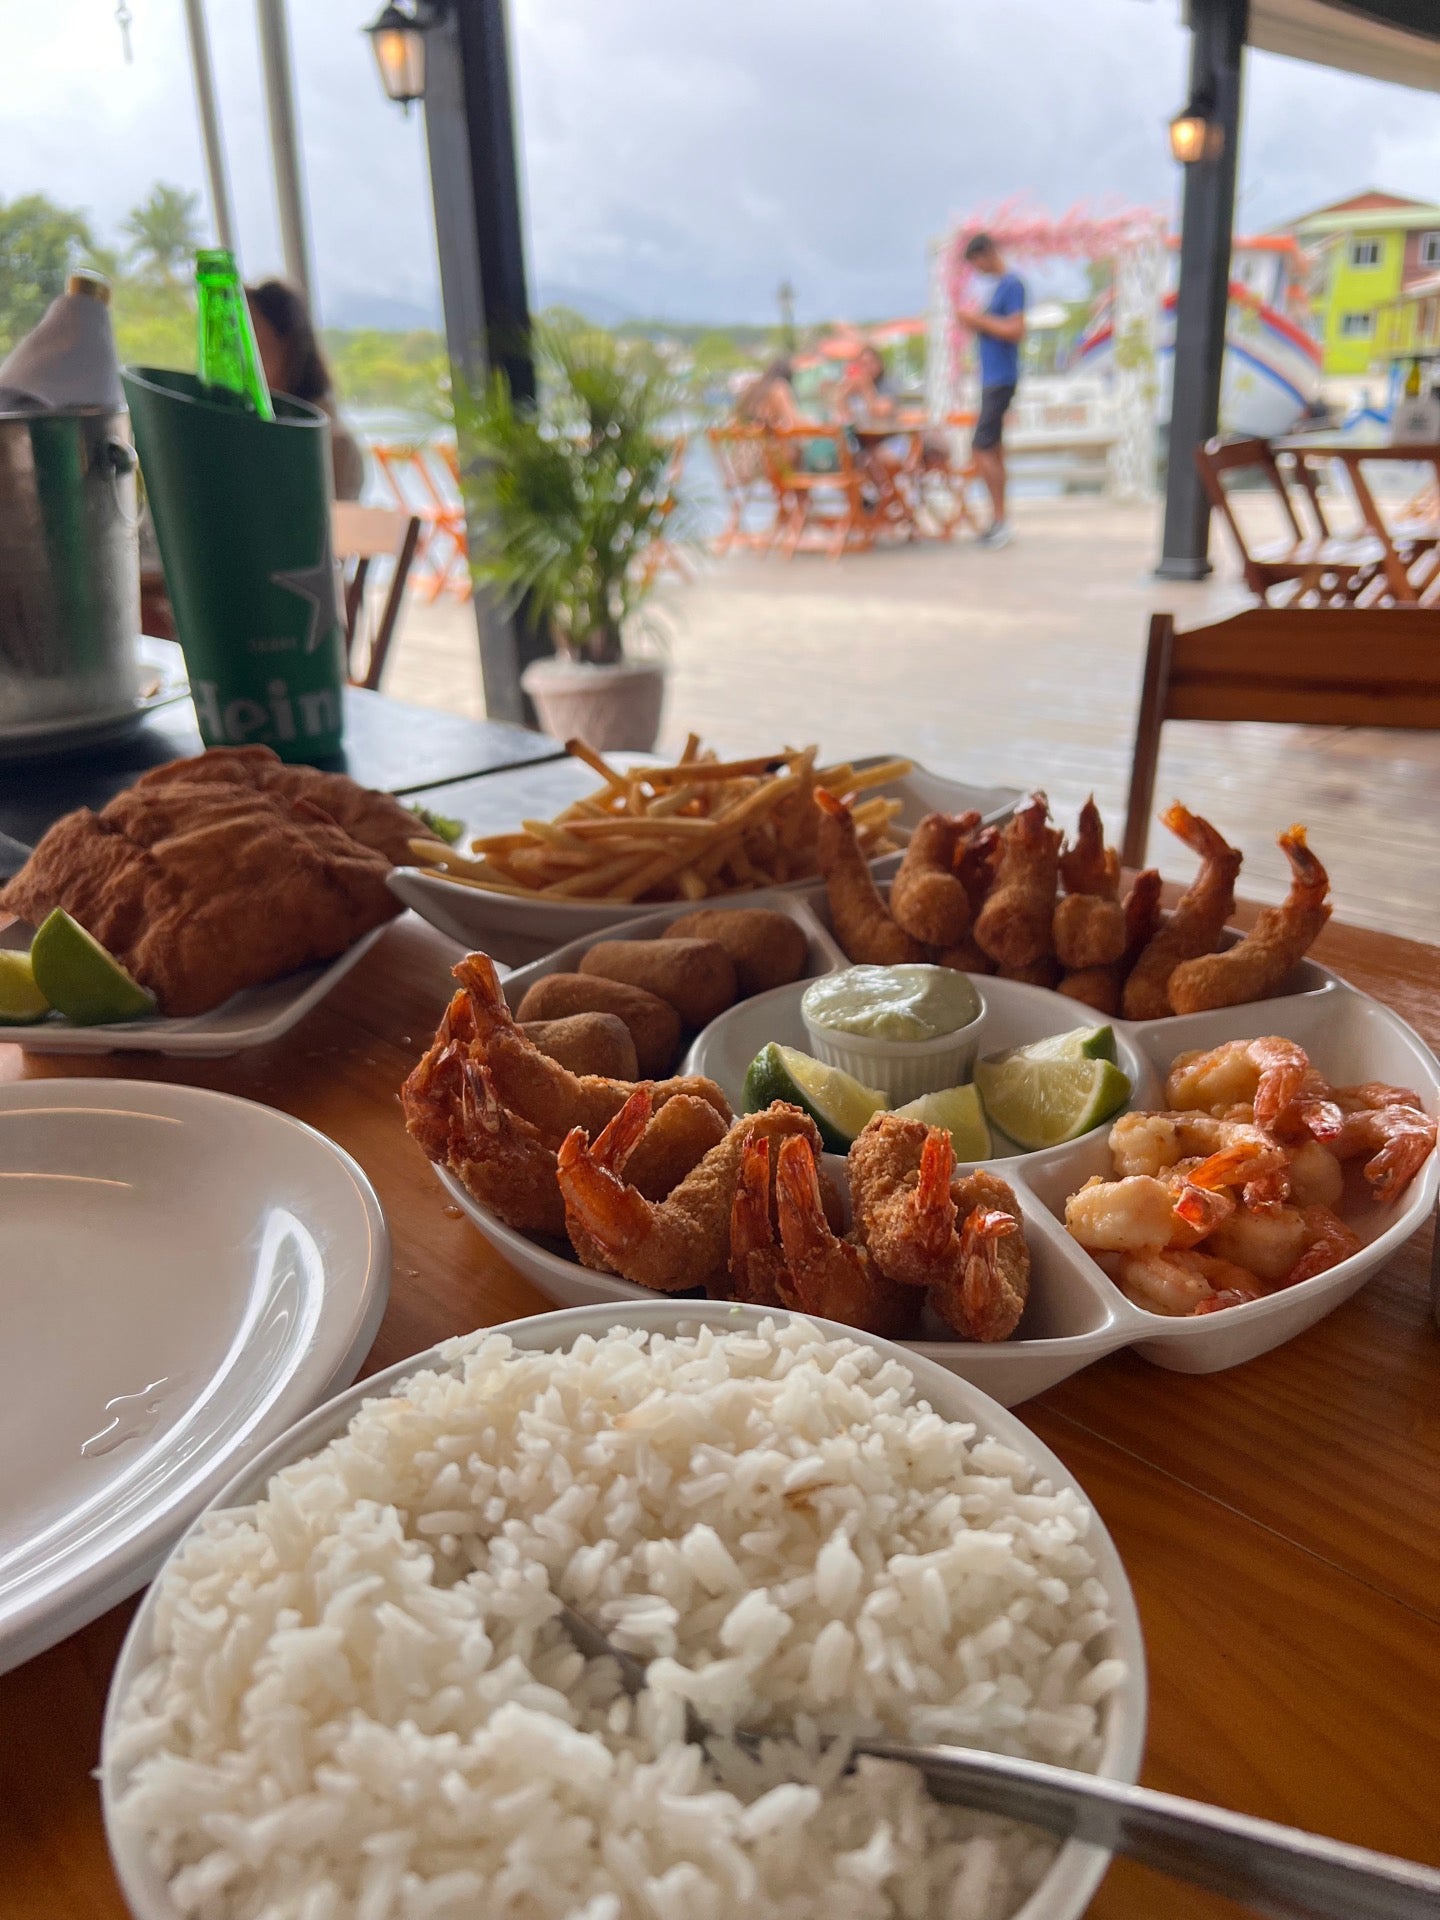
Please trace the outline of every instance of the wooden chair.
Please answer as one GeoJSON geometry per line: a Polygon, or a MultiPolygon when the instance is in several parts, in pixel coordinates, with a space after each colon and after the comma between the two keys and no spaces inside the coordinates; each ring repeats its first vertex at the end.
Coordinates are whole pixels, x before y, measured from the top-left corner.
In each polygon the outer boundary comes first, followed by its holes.
{"type": "Polygon", "coordinates": [[[869,549],[882,524],[876,502],[866,499],[866,479],[842,425],[811,425],[784,429],[766,429],[764,443],[765,463],[779,508],[778,544],[791,558],[802,544],[824,550],[837,559],[850,547],[869,549]],[[833,450],[833,466],[811,465],[807,451],[816,447],[833,450]]]}
{"type": "MultiPolygon", "coordinates": [[[[431,603],[448,589],[461,599],[470,593],[467,534],[463,502],[438,486],[424,446],[407,444],[372,444],[370,451],[393,496],[396,508],[421,518],[422,532],[414,583],[431,603]]],[[[451,447],[442,445],[439,454],[457,497],[459,492],[458,462],[451,447]]]]}
{"type": "Polygon", "coordinates": [[[1196,463],[1210,506],[1224,518],[1239,555],[1246,584],[1267,605],[1272,589],[1286,584],[1294,589],[1290,605],[1347,605],[1368,594],[1378,598],[1383,591],[1384,549],[1372,535],[1340,540],[1323,530],[1325,522],[1317,491],[1308,495],[1318,516],[1317,531],[1308,535],[1300,521],[1271,446],[1261,438],[1214,440],[1195,450],[1196,463]],[[1236,515],[1225,477],[1244,473],[1255,476],[1279,507],[1291,537],[1252,548],[1236,515]]]}
{"type": "Polygon", "coordinates": [[[1206,627],[1177,632],[1171,613],[1152,615],[1135,741],[1122,858],[1128,867],[1144,865],[1163,724],[1168,720],[1277,723],[1294,725],[1440,729],[1440,610],[1393,607],[1253,608],[1206,627]]]}
{"type": "Polygon", "coordinates": [[[378,689],[422,530],[420,515],[404,509],[337,501],[332,507],[332,536],[335,553],[345,575],[344,604],[348,669],[351,684],[378,689]],[[365,590],[371,561],[386,558],[394,561],[391,577],[379,620],[368,621],[365,590]]]}
{"type": "Polygon", "coordinates": [[[658,504],[659,517],[654,535],[638,561],[639,580],[648,588],[666,567],[686,584],[694,578],[694,569],[681,547],[676,544],[667,531],[679,503],[679,488],[688,446],[688,434],[682,433],[673,444],[666,471],[664,496],[658,504]]]}
{"type": "Polygon", "coordinates": [[[729,509],[726,525],[711,543],[711,551],[718,556],[737,546],[768,552],[779,525],[765,462],[765,427],[736,422],[707,428],[706,435],[729,509]],[[747,519],[761,504],[769,504],[772,510],[764,527],[746,526],[747,519]]]}

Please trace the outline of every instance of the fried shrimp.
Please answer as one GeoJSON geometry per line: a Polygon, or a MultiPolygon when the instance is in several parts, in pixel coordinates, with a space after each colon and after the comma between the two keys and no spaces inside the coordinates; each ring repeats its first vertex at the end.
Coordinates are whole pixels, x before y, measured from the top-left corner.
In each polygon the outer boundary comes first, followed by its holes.
{"type": "MultiPolygon", "coordinates": [[[[505,1106],[535,1127],[553,1146],[572,1128],[581,1127],[588,1135],[597,1135],[635,1091],[631,1083],[595,1076],[576,1075],[538,1050],[519,1028],[505,1000],[493,962],[484,953],[472,953],[452,969],[469,999],[469,1022],[475,1048],[491,1072],[497,1095],[505,1106]]],[[[675,1095],[692,1095],[710,1104],[727,1124],[733,1115],[718,1085],[700,1076],[680,1076],[646,1083],[656,1108],[675,1095]]]]}
{"type": "Polygon", "coordinates": [[[1157,931],[1160,919],[1161,878],[1158,869],[1146,869],[1136,874],[1123,904],[1126,943],[1119,959],[1106,965],[1072,969],[1060,982],[1058,991],[1107,1015],[1120,1014],[1123,985],[1136,960],[1157,931]]]}
{"type": "Polygon", "coordinates": [[[964,1337],[981,1343],[1008,1339],[1020,1322],[1028,1298],[1031,1263],[1018,1200],[1006,1181],[985,1169],[977,1169],[952,1181],[951,1194],[961,1220],[957,1261],[950,1274],[930,1291],[929,1302],[940,1318],[964,1337]]]}
{"type": "MultiPolygon", "coordinates": [[[[760,1133],[768,1137],[801,1136],[814,1154],[820,1151],[820,1137],[812,1121],[798,1109],[779,1103],[737,1122],[662,1202],[650,1201],[606,1163],[611,1154],[602,1134],[593,1147],[580,1126],[564,1138],[557,1155],[557,1177],[574,1246],[582,1260],[661,1293],[680,1293],[700,1286],[723,1295],[729,1255],[732,1204],[747,1140],[760,1133]]],[[[628,1117],[617,1121],[617,1130],[633,1129],[637,1118],[648,1114],[649,1090],[642,1085],[630,1096],[635,1105],[628,1117]]]]}
{"type": "Polygon", "coordinates": [[[1175,968],[1183,962],[1212,953],[1233,910],[1235,883],[1243,856],[1209,823],[1177,802],[1162,817],[1163,823],[1201,857],[1201,868],[1166,923],[1157,931],[1140,954],[1123,988],[1122,1005],[1126,1019],[1158,1019],[1172,1012],[1168,986],[1175,968]]]}
{"type": "Polygon", "coordinates": [[[961,843],[979,826],[980,814],[972,811],[953,817],[935,811],[925,815],[914,829],[889,892],[889,913],[901,930],[927,945],[943,948],[958,944],[969,931],[972,913],[968,892],[954,869],[961,843]]]}
{"type": "Polygon", "coordinates": [[[1048,803],[1043,793],[1037,793],[1014,816],[1003,832],[994,882],[975,921],[974,934],[980,947],[1003,967],[1022,968],[1034,965],[1049,954],[1061,835],[1048,825],[1048,803]]]}
{"type": "Polygon", "coordinates": [[[861,852],[849,806],[823,789],[817,789],[814,796],[819,815],[816,845],[817,862],[824,878],[834,931],[841,948],[853,963],[884,965],[924,961],[927,955],[923,944],[901,929],[892,919],[874,883],[868,863],[861,852]]]}
{"type": "MultiPolygon", "coordinates": [[[[839,1238],[832,1232],[824,1211],[814,1155],[805,1139],[793,1136],[779,1142],[775,1200],[784,1263],[778,1289],[785,1305],[884,1336],[904,1332],[916,1317],[916,1297],[883,1276],[864,1247],[851,1238],[839,1238]]],[[[754,1142],[769,1155],[769,1140],[754,1142]]]]}
{"type": "MultiPolygon", "coordinates": [[[[556,1178],[555,1153],[534,1127],[503,1107],[487,1069],[469,1054],[463,1040],[453,1037],[431,1048],[404,1083],[401,1098],[407,1129],[431,1159],[449,1167],[473,1197],[516,1231],[564,1238],[565,1219],[556,1178]]],[[[451,1002],[457,1025],[463,1028],[465,1016],[451,1002]]]]}
{"type": "Polygon", "coordinates": [[[1055,906],[1052,921],[1052,940],[1055,954],[1065,969],[1078,970],[1112,964],[1120,959],[1126,944],[1126,918],[1118,898],[1120,871],[1118,852],[1105,844],[1102,819],[1092,794],[1080,811],[1076,841],[1060,852],[1059,869],[1065,893],[1055,906]]]}
{"type": "Polygon", "coordinates": [[[948,1134],[917,1119],[881,1111],[871,1119],[849,1149],[848,1168],[851,1200],[860,1238],[883,1274],[899,1285],[928,1288],[947,1278],[957,1257],[956,1206],[950,1190],[954,1164],[953,1144],[948,1134]]]}
{"type": "Polygon", "coordinates": [[[1192,1013],[1269,997],[1277,993],[1330,918],[1329,881],[1325,868],[1307,846],[1304,826],[1294,825],[1277,840],[1289,860],[1292,878],[1287,899],[1280,905],[1262,909],[1252,930],[1226,952],[1204,954],[1176,965],[1169,982],[1169,1000],[1176,1014],[1192,1013]]]}
{"type": "Polygon", "coordinates": [[[992,886],[999,857],[1001,830],[994,825],[976,831],[958,852],[954,871],[964,887],[971,906],[972,918],[980,911],[992,886]]]}

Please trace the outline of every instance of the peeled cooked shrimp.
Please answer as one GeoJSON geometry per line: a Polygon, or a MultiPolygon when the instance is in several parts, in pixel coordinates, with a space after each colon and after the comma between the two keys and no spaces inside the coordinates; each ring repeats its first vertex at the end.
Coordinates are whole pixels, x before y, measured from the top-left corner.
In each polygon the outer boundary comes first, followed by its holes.
{"type": "MultiPolygon", "coordinates": [[[[520,1031],[506,1002],[493,962],[484,953],[471,953],[452,969],[469,999],[469,1022],[474,1047],[491,1071],[497,1094],[506,1107],[534,1125],[551,1144],[556,1144],[575,1126],[594,1136],[618,1113],[635,1089],[633,1083],[598,1076],[576,1075],[542,1052],[520,1031]]],[[[647,1083],[656,1108],[675,1095],[692,1095],[712,1105],[725,1123],[733,1117],[721,1088],[703,1076],[679,1076],[647,1083]]]]}
{"type": "Polygon", "coordinates": [[[1222,1117],[1238,1106],[1250,1105],[1259,1124],[1270,1125],[1300,1096],[1312,1071],[1307,1054],[1294,1042],[1277,1035],[1225,1042],[1215,1048],[1180,1053],[1173,1062],[1166,1083],[1166,1095],[1173,1109],[1206,1111],[1222,1117]]]}
{"type": "Polygon", "coordinates": [[[1263,1290],[1249,1271],[1222,1258],[1200,1252],[1171,1249],[1128,1254],[1104,1264],[1129,1300],[1146,1310],[1172,1318],[1211,1312],[1261,1297],[1263,1290]]]}
{"type": "Polygon", "coordinates": [[[1176,802],[1161,816],[1163,823],[1201,857],[1200,870],[1164,925],[1155,933],[1137,959],[1124,985],[1122,1005],[1125,1018],[1143,1020],[1164,1017],[1172,1012],[1168,983],[1177,965],[1214,951],[1233,909],[1235,882],[1244,856],[1229,845],[1215,827],[1176,802]]]}
{"type": "MultiPolygon", "coordinates": [[[[747,1140],[760,1133],[770,1137],[801,1136],[818,1155],[821,1140],[813,1123],[801,1110],[780,1103],[738,1121],[662,1202],[651,1202],[608,1165],[604,1136],[593,1146],[578,1126],[567,1135],[557,1154],[557,1177],[575,1250],[582,1260],[662,1293],[678,1293],[697,1287],[722,1290],[729,1252],[731,1209],[747,1140]]],[[[631,1098],[643,1113],[649,1090],[641,1085],[631,1098]]],[[[619,1131],[634,1125],[634,1115],[616,1124],[619,1131]]]]}
{"type": "Polygon", "coordinates": [[[1291,867],[1291,884],[1285,903],[1261,910],[1253,929],[1228,951],[1206,954],[1179,964],[1169,978],[1170,1005],[1178,1015],[1267,998],[1277,993],[1330,918],[1327,871],[1307,846],[1304,826],[1294,825],[1278,837],[1291,867]]]}
{"type": "Polygon", "coordinates": [[[1177,1213],[1178,1193],[1174,1184],[1156,1175],[1128,1175],[1109,1180],[1095,1175],[1065,1201],[1065,1227],[1082,1246],[1093,1252],[1122,1253],[1193,1245],[1203,1233],[1177,1213]]]}
{"type": "Polygon", "coordinates": [[[1160,919],[1161,878],[1158,869],[1144,869],[1135,876],[1124,900],[1125,947],[1119,959],[1106,965],[1071,969],[1059,983],[1059,992],[1108,1015],[1120,1014],[1123,985],[1136,960],[1156,932],[1160,919]]]}
{"type": "Polygon", "coordinates": [[[1038,791],[1025,806],[1019,809],[1004,830],[993,883],[975,922],[974,933],[980,947],[1004,968],[1030,968],[1049,954],[1061,835],[1048,824],[1048,801],[1038,791]]]}
{"type": "Polygon", "coordinates": [[[1301,1103],[1300,1113],[1312,1135],[1340,1160],[1367,1155],[1364,1175],[1377,1201],[1384,1205],[1394,1205],[1434,1149],[1437,1136],[1437,1121],[1425,1111],[1418,1093],[1380,1083],[1333,1089],[1326,1098],[1301,1103]]]}
{"type": "Polygon", "coordinates": [[[819,814],[816,844],[817,863],[825,882],[836,940],[852,963],[886,965],[922,961],[927,957],[924,946],[898,926],[885,907],[858,842],[849,806],[823,789],[816,789],[814,797],[819,814]]]}
{"type": "Polygon", "coordinates": [[[945,948],[959,943],[967,934],[972,917],[969,897],[954,868],[961,843],[979,824],[981,815],[973,811],[956,816],[935,812],[925,815],[913,830],[890,890],[889,913],[901,930],[930,946],[945,948]]]}
{"type": "Polygon", "coordinates": [[[1080,811],[1076,841],[1061,852],[1058,866],[1066,893],[1055,905],[1052,920],[1052,938],[1055,955],[1066,969],[1076,970],[1112,964],[1120,959],[1126,944],[1125,915],[1118,898],[1120,867],[1117,851],[1106,846],[1100,813],[1092,794],[1080,811]]]}

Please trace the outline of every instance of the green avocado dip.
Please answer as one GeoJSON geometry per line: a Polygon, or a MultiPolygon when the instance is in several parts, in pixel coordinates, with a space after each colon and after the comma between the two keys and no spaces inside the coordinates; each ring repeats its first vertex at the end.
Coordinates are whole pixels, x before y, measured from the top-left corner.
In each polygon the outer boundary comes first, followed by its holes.
{"type": "Polygon", "coordinates": [[[815,1026],[851,1035],[901,1042],[930,1041],[959,1031],[972,1023],[981,1012],[981,1001],[968,976],[952,968],[923,964],[904,964],[892,966],[860,965],[814,980],[803,994],[802,1015],[815,1026]]]}

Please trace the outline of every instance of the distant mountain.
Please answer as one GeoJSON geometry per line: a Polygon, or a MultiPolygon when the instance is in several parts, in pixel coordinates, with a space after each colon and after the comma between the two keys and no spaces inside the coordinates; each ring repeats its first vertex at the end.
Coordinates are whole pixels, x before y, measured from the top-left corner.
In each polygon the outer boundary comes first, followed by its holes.
{"type": "Polygon", "coordinates": [[[327,290],[322,315],[325,326],[343,329],[374,329],[389,332],[406,332],[420,329],[440,331],[442,323],[438,300],[432,305],[420,301],[408,300],[357,288],[327,290]]]}
{"type": "Polygon", "coordinates": [[[557,306],[570,308],[601,327],[613,327],[633,317],[633,309],[610,297],[593,291],[543,279],[530,289],[532,305],[536,310],[557,306]]]}

